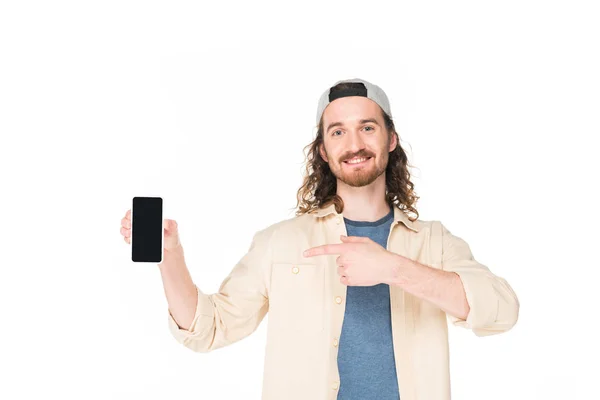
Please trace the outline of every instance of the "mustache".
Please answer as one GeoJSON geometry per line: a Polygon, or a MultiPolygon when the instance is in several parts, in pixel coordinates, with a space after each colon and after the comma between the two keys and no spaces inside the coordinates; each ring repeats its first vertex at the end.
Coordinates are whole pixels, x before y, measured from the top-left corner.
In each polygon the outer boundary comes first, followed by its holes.
{"type": "Polygon", "coordinates": [[[370,153],[368,153],[363,151],[352,155],[350,155],[342,158],[342,161],[347,161],[354,158],[360,158],[364,157],[367,158],[372,157],[374,156],[370,153]]]}

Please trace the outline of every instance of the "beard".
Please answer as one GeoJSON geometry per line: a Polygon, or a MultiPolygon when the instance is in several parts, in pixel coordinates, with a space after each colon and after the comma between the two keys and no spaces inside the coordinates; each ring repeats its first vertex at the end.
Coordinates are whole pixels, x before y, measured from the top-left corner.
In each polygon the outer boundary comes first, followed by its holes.
{"type": "Polygon", "coordinates": [[[352,187],[361,187],[366,186],[372,183],[386,171],[386,160],[382,160],[384,161],[383,165],[379,165],[377,161],[382,159],[382,155],[379,155],[371,158],[363,165],[356,165],[356,166],[342,162],[336,163],[335,167],[330,169],[334,176],[345,184],[352,187]]]}

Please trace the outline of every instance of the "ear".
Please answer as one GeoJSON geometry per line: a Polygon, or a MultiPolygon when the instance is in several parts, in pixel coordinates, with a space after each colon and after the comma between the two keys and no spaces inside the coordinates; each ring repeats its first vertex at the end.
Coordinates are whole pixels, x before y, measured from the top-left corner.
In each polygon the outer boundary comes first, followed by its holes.
{"type": "Polygon", "coordinates": [[[391,138],[390,141],[389,152],[391,152],[395,150],[398,144],[398,137],[396,132],[392,132],[391,138]]]}
{"type": "Polygon", "coordinates": [[[321,156],[325,162],[328,162],[328,159],[324,150],[324,145],[322,142],[319,146],[319,152],[321,156]]]}

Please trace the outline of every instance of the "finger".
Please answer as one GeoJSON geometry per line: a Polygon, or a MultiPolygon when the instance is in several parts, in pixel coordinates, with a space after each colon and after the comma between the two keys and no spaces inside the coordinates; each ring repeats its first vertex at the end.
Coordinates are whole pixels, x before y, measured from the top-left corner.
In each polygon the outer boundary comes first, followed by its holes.
{"type": "Polygon", "coordinates": [[[342,241],[343,242],[352,243],[361,242],[365,242],[367,238],[366,237],[354,236],[349,236],[341,235],[340,237],[342,241]]]}
{"type": "Polygon", "coordinates": [[[128,229],[131,228],[131,220],[128,219],[124,217],[121,221],[121,224],[123,227],[128,229]]]}
{"type": "Polygon", "coordinates": [[[338,266],[342,266],[344,262],[342,259],[342,256],[338,256],[336,259],[336,263],[338,266]]]}
{"type": "Polygon", "coordinates": [[[337,270],[338,275],[343,276],[345,273],[345,267],[343,266],[339,266],[338,265],[337,270]]]}
{"type": "Polygon", "coordinates": [[[131,219],[131,209],[127,210],[127,211],[124,218],[129,219],[131,219]]]}
{"type": "Polygon", "coordinates": [[[129,244],[130,244],[130,238],[128,237],[124,237],[124,241],[129,244]]]}
{"type": "Polygon", "coordinates": [[[165,229],[167,229],[169,231],[173,231],[177,230],[177,224],[175,220],[165,219],[165,229]]]}
{"type": "Polygon", "coordinates": [[[345,247],[341,244],[327,244],[325,245],[317,246],[309,249],[304,252],[304,256],[307,257],[318,255],[335,254],[342,254],[345,247]]]}
{"type": "Polygon", "coordinates": [[[129,238],[131,234],[131,230],[129,229],[128,229],[121,227],[120,231],[123,236],[129,238]]]}

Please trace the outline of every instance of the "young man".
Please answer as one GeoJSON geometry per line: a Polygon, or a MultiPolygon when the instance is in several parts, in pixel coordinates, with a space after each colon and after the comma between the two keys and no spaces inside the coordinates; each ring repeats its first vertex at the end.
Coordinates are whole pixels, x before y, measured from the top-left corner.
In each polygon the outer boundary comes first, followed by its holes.
{"type": "MultiPolygon", "coordinates": [[[[193,282],[186,267],[175,221],[166,220],[164,261],[159,265],[169,306],[168,319],[170,330],[179,343],[196,352],[208,352],[236,342],[253,333],[269,311],[262,400],[388,399],[417,400],[450,400],[450,388],[447,319],[455,325],[472,330],[477,337],[508,331],[518,320],[519,301],[509,284],[473,258],[468,244],[437,221],[420,221],[414,205],[417,200],[407,167],[407,156],[401,147],[392,120],[388,98],[380,87],[358,78],[337,82],[320,97],[317,114],[318,132],[308,154],[307,173],[298,194],[298,209],[295,217],[269,226],[254,235],[250,248],[222,283],[217,294],[204,294],[193,282]],[[409,211],[417,215],[409,219],[409,211]]],[[[122,221],[125,240],[129,243],[129,211],[122,221]]]]}

